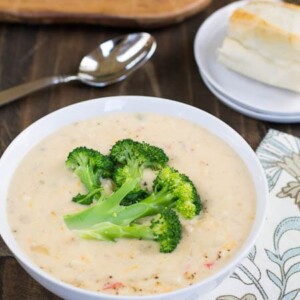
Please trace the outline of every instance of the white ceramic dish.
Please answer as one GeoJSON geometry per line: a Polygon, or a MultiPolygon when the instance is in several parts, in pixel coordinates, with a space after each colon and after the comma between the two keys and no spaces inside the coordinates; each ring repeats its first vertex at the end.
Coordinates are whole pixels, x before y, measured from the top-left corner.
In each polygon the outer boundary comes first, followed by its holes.
{"type": "Polygon", "coordinates": [[[233,99],[229,98],[228,96],[223,94],[214,87],[205,76],[205,75],[201,73],[201,76],[204,82],[210,91],[222,102],[229,107],[249,117],[270,122],[279,123],[296,123],[300,122],[300,116],[285,116],[274,114],[261,113],[259,112],[253,111],[242,106],[233,99]]]}
{"type": "MultiPolygon", "coordinates": [[[[196,35],[194,45],[194,53],[197,64],[201,72],[215,89],[216,89],[228,98],[232,99],[240,107],[258,113],[266,115],[270,115],[274,114],[282,116],[282,120],[291,116],[300,122],[300,94],[298,93],[278,88],[253,80],[228,69],[217,61],[217,50],[221,45],[226,34],[229,19],[233,11],[237,8],[246,4],[248,1],[237,1],[222,8],[211,15],[201,26],[196,35]]],[[[244,113],[242,109],[239,112],[244,113]]]]}
{"type": "Polygon", "coordinates": [[[205,112],[191,106],[173,101],[157,98],[138,96],[119,96],[82,102],[59,110],[37,121],[26,129],[12,142],[3,155],[0,161],[0,194],[0,220],[1,236],[25,270],[41,284],[55,294],[65,299],[80,300],[138,300],[178,300],[203,299],[202,295],[212,290],[224,280],[241,260],[249,252],[260,232],[265,218],[268,194],[267,185],[263,170],[255,154],[242,137],[227,125],[215,117],[205,112]],[[157,113],[180,117],[188,120],[206,128],[218,136],[234,149],[244,162],[249,170],[255,186],[257,198],[256,207],[256,216],[249,236],[244,244],[228,265],[210,277],[194,285],[172,292],[158,295],[138,297],[130,296],[114,296],[85,290],[63,283],[42,270],[33,263],[17,244],[11,231],[6,214],[6,199],[11,179],[18,165],[27,153],[33,146],[58,129],[68,124],[88,118],[104,115],[111,112],[148,112],[157,113]]]}

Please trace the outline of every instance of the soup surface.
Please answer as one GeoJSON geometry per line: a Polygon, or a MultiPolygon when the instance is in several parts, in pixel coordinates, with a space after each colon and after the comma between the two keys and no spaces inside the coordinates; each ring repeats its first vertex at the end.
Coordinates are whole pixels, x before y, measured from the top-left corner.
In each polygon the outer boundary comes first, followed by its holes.
{"type": "Polygon", "coordinates": [[[188,286],[214,273],[225,265],[242,245],[250,230],[255,214],[255,192],[253,183],[244,164],[234,151],[220,139],[206,130],[184,120],[168,116],[149,114],[112,114],[107,116],[72,124],[59,130],[35,146],[20,164],[12,181],[8,197],[8,211],[10,223],[16,239],[24,250],[40,268],[69,284],[90,290],[123,295],[141,295],[162,293],[188,286]],[[97,149],[106,154],[117,140],[128,138],[149,143],[163,148],[169,157],[172,166],[189,176],[196,185],[204,206],[202,213],[191,221],[183,221],[183,239],[174,252],[167,254],[160,253],[158,244],[151,241],[121,240],[116,243],[80,239],[65,226],[62,216],[84,209],[84,206],[71,202],[72,196],[84,191],[77,177],[65,167],[65,161],[69,152],[79,145],[97,149]]]}

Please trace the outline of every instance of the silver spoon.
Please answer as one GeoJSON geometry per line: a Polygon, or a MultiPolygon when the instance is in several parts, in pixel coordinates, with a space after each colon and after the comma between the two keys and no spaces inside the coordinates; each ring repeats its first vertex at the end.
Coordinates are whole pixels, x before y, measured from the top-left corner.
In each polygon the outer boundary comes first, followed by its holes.
{"type": "Polygon", "coordinates": [[[147,61],[152,56],[156,49],[156,43],[153,37],[147,33],[133,33],[128,35],[122,36],[105,42],[101,44],[94,50],[82,59],[79,66],[78,73],[75,75],[53,76],[37,80],[33,82],[20,85],[0,92],[0,106],[20,98],[28,94],[55,84],[65,83],[76,80],[86,84],[98,87],[103,87],[125,79],[147,61]]]}

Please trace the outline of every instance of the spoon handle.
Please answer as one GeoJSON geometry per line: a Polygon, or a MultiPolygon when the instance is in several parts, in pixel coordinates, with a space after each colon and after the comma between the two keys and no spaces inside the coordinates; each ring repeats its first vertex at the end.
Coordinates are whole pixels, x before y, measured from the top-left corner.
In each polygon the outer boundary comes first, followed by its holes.
{"type": "Polygon", "coordinates": [[[1,106],[18,99],[31,93],[47,87],[53,85],[67,82],[79,79],[76,75],[69,75],[67,76],[56,76],[43,78],[32,82],[19,85],[0,92],[0,106],[1,106]]]}

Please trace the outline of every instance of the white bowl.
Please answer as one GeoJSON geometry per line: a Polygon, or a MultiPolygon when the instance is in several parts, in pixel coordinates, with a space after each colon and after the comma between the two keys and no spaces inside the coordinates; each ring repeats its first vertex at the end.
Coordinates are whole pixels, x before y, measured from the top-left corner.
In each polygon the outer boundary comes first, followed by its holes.
{"type": "Polygon", "coordinates": [[[1,236],[16,258],[23,267],[36,281],[55,294],[65,299],[76,300],[89,300],[93,299],[110,300],[131,300],[135,299],[152,300],[190,300],[195,299],[210,291],[220,284],[233,270],[236,265],[248,254],[260,232],[265,218],[268,193],[267,185],[263,170],[254,152],[241,136],[226,124],[215,117],[197,108],[184,104],[169,100],[157,98],[140,96],[118,96],[87,101],[69,106],[52,113],[34,123],[22,132],[10,145],[4,153],[0,161],[0,220],[1,236]],[[6,212],[7,208],[7,194],[12,177],[18,165],[32,147],[53,132],[66,125],[77,121],[103,115],[109,112],[151,112],[180,117],[202,126],[219,137],[234,149],[244,162],[250,173],[256,189],[256,216],[250,233],[245,243],[231,261],[225,267],[206,279],[188,287],[165,294],[144,296],[111,296],[106,294],[89,291],[72,286],[62,282],[42,270],[34,263],[29,258],[22,250],[17,243],[10,228],[6,212]]]}

